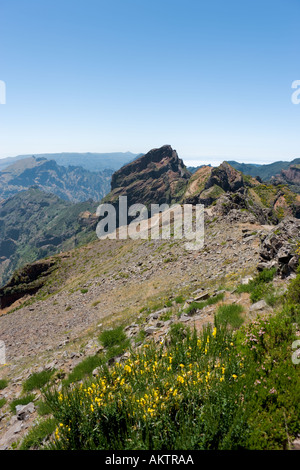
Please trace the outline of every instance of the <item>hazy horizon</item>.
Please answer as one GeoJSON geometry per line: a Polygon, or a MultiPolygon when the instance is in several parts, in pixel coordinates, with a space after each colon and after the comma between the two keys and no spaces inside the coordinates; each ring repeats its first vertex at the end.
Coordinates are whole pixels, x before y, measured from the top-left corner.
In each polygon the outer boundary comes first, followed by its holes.
{"type": "MultiPolygon", "coordinates": [[[[224,161],[237,161],[238,163],[255,164],[269,164],[280,161],[290,161],[300,157],[295,156],[290,158],[283,158],[266,160],[262,158],[257,160],[254,160],[250,158],[233,158],[229,156],[199,156],[199,158],[191,157],[184,157],[179,154],[177,155],[183,160],[186,166],[196,167],[202,165],[209,165],[216,166],[220,165],[224,161]]],[[[81,152],[75,151],[51,152],[28,153],[24,153],[16,155],[0,156],[0,159],[9,158],[15,158],[19,156],[36,156],[48,154],[50,155],[61,154],[84,154],[89,153],[94,154],[125,153],[138,154],[142,154],[147,153],[150,149],[145,152],[133,152],[129,150],[123,151],[115,151],[110,152],[96,151],[85,151],[81,152]]]]}

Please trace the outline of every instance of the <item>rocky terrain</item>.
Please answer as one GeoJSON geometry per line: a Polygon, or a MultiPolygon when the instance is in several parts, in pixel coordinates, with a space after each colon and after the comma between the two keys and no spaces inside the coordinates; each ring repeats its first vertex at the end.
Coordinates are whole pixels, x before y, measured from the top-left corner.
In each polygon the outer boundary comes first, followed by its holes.
{"type": "Polygon", "coordinates": [[[271,180],[272,183],[278,185],[283,184],[288,185],[289,188],[293,191],[297,193],[300,193],[300,165],[299,163],[295,163],[290,165],[287,169],[282,169],[280,173],[272,177],[271,180]]]}
{"type": "MultiPolygon", "coordinates": [[[[11,411],[9,404],[24,395],[23,384],[34,372],[53,371],[57,385],[85,359],[101,352],[103,348],[98,340],[100,333],[122,324],[133,349],[150,337],[158,344],[167,338],[171,325],[178,323],[195,328],[199,331],[208,324],[213,325],[216,312],[220,304],[243,305],[243,322],[248,323],[261,314],[273,314],[275,307],[274,295],[279,296],[285,292],[291,280],[295,278],[299,261],[300,222],[296,208],[298,201],[296,197],[290,197],[288,190],[264,185],[259,180],[246,177],[225,162],[217,168],[202,167],[192,176],[187,172],[177,154],[169,145],[149,153],[117,172],[112,181],[112,191],[105,200],[113,202],[121,193],[130,195],[130,202],[149,202],[154,175],[157,182],[155,202],[201,202],[205,204],[205,235],[203,248],[196,250],[186,250],[184,240],[171,238],[167,240],[140,239],[136,240],[97,240],[21,268],[0,291],[0,339],[6,346],[6,365],[0,366],[1,378],[7,380],[7,386],[0,391],[0,398],[6,402],[0,410],[0,449],[15,448],[39,420],[38,405],[42,393],[38,390],[34,391],[29,404],[16,406],[16,414],[11,411]],[[246,291],[237,288],[248,283],[264,269],[275,269],[274,291],[255,302],[246,291]],[[207,301],[200,310],[197,306],[197,302],[207,301]],[[138,199],[138,187],[145,199],[138,199]],[[160,195],[167,191],[165,199],[160,195]]],[[[119,357],[110,357],[110,363],[125,360],[129,352],[119,357]]],[[[290,447],[298,448],[296,439],[290,447]]]]}
{"type": "MultiPolygon", "coordinates": [[[[266,247],[274,246],[274,252],[268,251],[268,261],[290,267],[282,270],[285,276],[279,276],[276,281],[278,291],[284,291],[289,278],[294,275],[292,259],[295,255],[295,245],[290,243],[291,230],[297,235],[299,228],[299,221],[289,218],[288,225],[282,224],[280,234],[273,225],[261,225],[241,214],[239,220],[224,216],[216,216],[210,210],[206,214],[205,246],[198,252],[185,251],[182,241],[130,241],[102,240],[53,258],[53,268],[47,274],[34,295],[30,290],[32,279],[23,285],[23,298],[0,310],[0,339],[6,344],[7,365],[1,368],[1,375],[9,379],[9,385],[0,395],[9,402],[22,395],[22,382],[34,372],[51,369],[60,370],[60,377],[68,374],[84,358],[101,350],[97,338],[101,331],[120,323],[126,325],[127,334],[134,344],[141,330],[158,341],[164,338],[173,322],[180,322],[199,328],[208,323],[212,324],[217,305],[209,305],[198,313],[184,314],[185,309],[191,302],[215,296],[222,292],[225,296],[222,302],[242,304],[245,309],[244,317],[248,321],[259,313],[273,310],[264,300],[251,305],[248,294],[236,294],[235,287],[240,283],[247,283],[255,274],[260,263],[266,262],[266,247]],[[185,299],[184,305],[177,305],[174,299],[180,295],[185,299]],[[291,253],[284,259],[280,254],[280,248],[291,253]]],[[[7,409],[3,409],[0,424],[0,443],[3,449],[22,438],[38,416],[33,404],[41,397],[37,391],[33,403],[29,408],[18,409],[26,418],[11,414],[7,409]]],[[[1,291],[2,299],[8,295],[9,285],[5,292],[1,291]]]]}

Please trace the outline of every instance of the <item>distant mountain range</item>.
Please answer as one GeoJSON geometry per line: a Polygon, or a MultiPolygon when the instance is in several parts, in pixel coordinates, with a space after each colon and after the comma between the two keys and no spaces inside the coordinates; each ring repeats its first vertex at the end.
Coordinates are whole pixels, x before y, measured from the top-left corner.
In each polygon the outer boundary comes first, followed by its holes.
{"type": "Polygon", "coordinates": [[[95,201],[99,201],[109,192],[111,178],[113,171],[108,169],[94,173],[79,166],[71,166],[65,167],[57,164],[56,160],[50,160],[40,157],[29,157],[17,161],[0,171],[0,199],[6,199],[32,186],[37,186],[42,190],[56,195],[65,200],[76,202],[81,202],[90,199],[95,201]]]}
{"type": "Polygon", "coordinates": [[[261,181],[266,181],[270,180],[274,176],[280,174],[282,170],[285,170],[291,166],[291,165],[300,164],[300,157],[291,161],[279,161],[268,164],[253,164],[239,163],[235,161],[228,161],[229,164],[236,169],[247,175],[255,177],[258,176],[263,180],[261,181]]]}
{"type": "Polygon", "coordinates": [[[120,168],[125,164],[135,159],[139,155],[129,152],[115,152],[113,153],[50,153],[30,155],[21,155],[14,157],[9,157],[0,159],[0,171],[6,168],[12,164],[20,160],[27,159],[31,157],[36,157],[37,159],[44,158],[48,160],[54,160],[59,165],[67,167],[70,166],[79,166],[90,171],[102,171],[108,169],[115,171],[120,168]]]}

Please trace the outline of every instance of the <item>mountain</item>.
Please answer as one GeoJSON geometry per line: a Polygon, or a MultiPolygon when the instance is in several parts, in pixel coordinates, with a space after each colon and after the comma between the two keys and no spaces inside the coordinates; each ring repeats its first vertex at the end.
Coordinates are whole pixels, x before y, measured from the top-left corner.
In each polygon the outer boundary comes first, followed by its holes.
{"type": "Polygon", "coordinates": [[[267,164],[251,164],[239,163],[235,161],[227,161],[231,166],[245,174],[245,175],[249,175],[255,177],[259,176],[263,181],[268,181],[274,176],[278,174],[283,170],[287,169],[292,165],[300,163],[300,159],[298,158],[290,162],[286,161],[278,161],[273,163],[267,164]]]}
{"type": "Polygon", "coordinates": [[[274,184],[278,185],[282,185],[282,184],[286,185],[293,191],[299,194],[300,194],[300,161],[299,159],[299,163],[293,163],[289,165],[286,169],[282,169],[280,173],[272,177],[270,181],[274,184]]]}
{"type": "Polygon", "coordinates": [[[300,333],[299,301],[300,297],[299,250],[300,220],[284,214],[297,206],[299,196],[284,185],[264,184],[258,179],[242,174],[225,161],[216,168],[202,167],[192,175],[187,172],[176,152],[169,145],[149,152],[129,169],[125,167],[112,178],[111,201],[115,202],[118,192],[129,195],[131,202],[204,202],[205,241],[202,247],[189,251],[182,239],[174,237],[155,239],[93,239],[96,220],[94,203],[73,204],[36,188],[18,194],[0,204],[0,229],[5,244],[1,258],[19,256],[20,267],[0,290],[0,449],[128,450],[137,449],[176,449],[185,446],[188,450],[252,449],[281,450],[300,448],[299,376],[297,343],[300,333]],[[44,249],[46,257],[30,263],[28,251],[34,261],[39,247],[44,249]],[[152,192],[150,182],[157,190],[152,192]]]}
{"type": "Polygon", "coordinates": [[[0,203],[0,285],[6,282],[10,277],[14,270],[25,264],[74,247],[96,238],[95,229],[97,218],[94,214],[96,210],[97,204],[91,201],[83,202],[75,204],[61,199],[55,195],[41,191],[35,187],[21,192],[0,203]]]}
{"type": "Polygon", "coordinates": [[[117,205],[119,196],[127,196],[128,205],[140,203],[149,207],[151,204],[174,203],[202,204],[206,207],[213,207],[224,215],[234,209],[242,209],[262,223],[268,223],[280,220],[287,215],[292,215],[300,218],[300,197],[290,190],[287,185],[264,184],[259,177],[255,178],[238,171],[228,162],[224,162],[217,167],[208,166],[202,166],[192,174],[169,144],[158,149],[154,149],[118,170],[112,176],[110,192],[101,202],[117,205]]]}
{"type": "Polygon", "coordinates": [[[111,186],[111,192],[105,197],[103,201],[113,203],[117,202],[119,196],[128,196],[128,205],[139,203],[146,205],[153,203],[171,203],[180,201],[187,185],[191,174],[187,169],[175,150],[168,144],[162,147],[150,150],[147,154],[141,156],[132,162],[124,166],[112,175],[111,186]]]}
{"type": "MultiPolygon", "coordinates": [[[[108,169],[115,171],[127,163],[135,159],[139,155],[130,152],[98,153],[52,153],[36,154],[35,158],[45,158],[48,160],[54,160],[58,164],[62,166],[79,166],[90,171],[102,171],[108,169]]],[[[21,155],[14,157],[9,157],[0,159],[0,171],[6,168],[17,161],[30,158],[34,155],[21,155]]]]}
{"type": "Polygon", "coordinates": [[[42,158],[29,157],[19,160],[0,171],[0,199],[6,199],[23,190],[25,190],[34,185],[47,192],[51,192],[63,199],[74,202],[79,202],[91,199],[95,201],[100,201],[109,190],[112,170],[105,170],[101,172],[93,172],[77,166],[72,166],[66,167],[58,165],[55,160],[49,160],[42,158]]]}
{"type": "Polygon", "coordinates": [[[203,167],[196,171],[190,179],[183,198],[183,202],[194,204],[201,203],[207,207],[211,206],[222,215],[229,214],[233,209],[238,210],[242,209],[253,216],[262,223],[276,223],[284,217],[290,214],[300,219],[300,197],[296,194],[286,185],[264,184],[260,179],[246,175],[236,169],[228,162],[224,162],[217,167],[203,167]]]}

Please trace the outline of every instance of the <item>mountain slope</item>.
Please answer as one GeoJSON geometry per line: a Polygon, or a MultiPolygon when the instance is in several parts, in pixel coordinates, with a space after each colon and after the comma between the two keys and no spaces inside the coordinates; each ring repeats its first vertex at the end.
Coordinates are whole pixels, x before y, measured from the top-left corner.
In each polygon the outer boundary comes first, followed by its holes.
{"type": "Polygon", "coordinates": [[[96,238],[95,231],[95,226],[97,219],[93,214],[96,210],[97,204],[90,201],[75,204],[62,200],[58,196],[40,191],[38,188],[31,188],[12,197],[0,203],[0,285],[6,282],[10,277],[14,270],[25,264],[71,248],[88,241],[96,238]]]}
{"type": "Polygon", "coordinates": [[[47,192],[55,194],[61,198],[67,200],[74,202],[78,202],[92,199],[99,202],[109,190],[110,182],[112,171],[107,169],[102,172],[91,172],[79,167],[70,167],[66,168],[58,165],[54,160],[47,160],[43,158],[38,158],[30,157],[16,162],[0,172],[0,200],[12,196],[20,191],[25,190],[34,185],[47,192]]]}
{"type": "MultiPolygon", "coordinates": [[[[290,448],[299,431],[299,408],[297,404],[299,381],[298,367],[292,363],[292,343],[299,335],[299,276],[295,279],[299,256],[299,220],[287,217],[278,225],[259,223],[258,213],[251,213],[251,202],[274,213],[280,190],[286,204],[292,204],[285,190],[242,175],[225,162],[216,169],[201,169],[192,178],[183,171],[184,185],[178,190],[181,164],[174,153],[167,149],[156,162],[141,159],[131,181],[131,172],[119,172],[115,188],[124,191],[134,188],[132,198],[137,198],[136,181],[141,184],[144,200],[132,199],[138,202],[152,202],[153,195],[147,186],[152,169],[173,192],[164,196],[166,201],[205,200],[205,244],[196,251],[188,251],[181,239],[98,240],[22,267],[0,291],[0,337],[7,349],[7,364],[0,369],[7,381],[0,425],[0,449],[18,446],[28,429],[36,430],[39,423],[50,416],[42,417],[43,391],[36,379],[50,372],[52,407],[46,411],[54,414],[56,430],[47,431],[32,447],[43,446],[48,438],[59,448],[77,445],[82,448],[120,445],[119,423],[129,423],[131,434],[124,433],[126,446],[132,450],[138,432],[147,438],[142,449],[150,447],[148,431],[154,432],[160,448],[168,448],[180,431],[179,449],[185,443],[188,429],[192,446],[207,448],[264,448],[290,448]],[[26,389],[30,394],[28,408],[18,408],[14,416],[11,411],[17,398],[24,398],[26,389]],[[295,305],[282,303],[291,276],[295,305]],[[98,344],[104,333],[114,341],[98,344]],[[97,439],[104,435],[109,437],[104,444],[97,439]],[[115,432],[116,440],[111,440],[111,429],[115,432]],[[119,327],[124,338],[116,337],[119,327]],[[270,269],[257,273],[262,266],[270,269]],[[244,220],[232,216],[245,215],[244,220]],[[24,417],[26,426],[19,423],[24,417]]],[[[54,196],[47,194],[44,203],[42,195],[36,207],[19,194],[16,198],[17,218],[29,218],[24,230],[35,229],[40,216],[44,226],[55,202],[42,206],[54,196]]],[[[65,201],[55,201],[68,206],[60,209],[49,228],[57,228],[51,236],[66,232],[70,224],[63,225],[73,206],[65,201]]],[[[84,213],[85,224],[96,222],[91,213],[84,213]]],[[[17,237],[13,222],[9,227],[10,238],[17,237]]],[[[4,203],[4,217],[10,214],[9,200],[4,203]]],[[[158,193],[156,201],[161,202],[163,194],[158,193]]]]}

